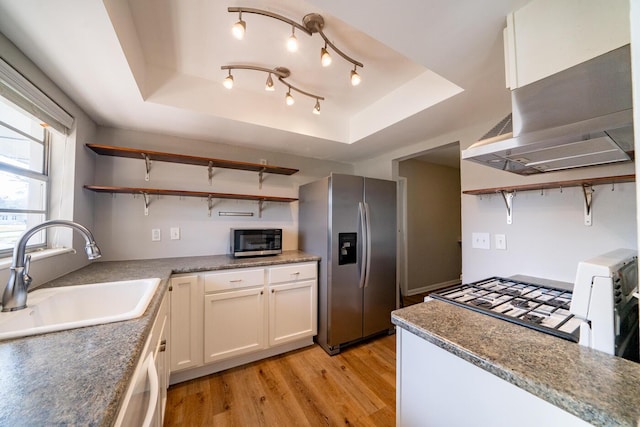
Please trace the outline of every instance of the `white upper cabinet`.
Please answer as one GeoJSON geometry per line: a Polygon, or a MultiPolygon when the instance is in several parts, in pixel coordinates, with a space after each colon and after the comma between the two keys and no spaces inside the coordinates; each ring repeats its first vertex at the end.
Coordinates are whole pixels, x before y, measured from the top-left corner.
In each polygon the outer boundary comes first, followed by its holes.
{"type": "Polygon", "coordinates": [[[531,83],[627,44],[630,43],[630,7],[629,0],[534,0],[523,7],[507,16],[507,26],[504,31],[506,87],[512,90],[531,83]]]}

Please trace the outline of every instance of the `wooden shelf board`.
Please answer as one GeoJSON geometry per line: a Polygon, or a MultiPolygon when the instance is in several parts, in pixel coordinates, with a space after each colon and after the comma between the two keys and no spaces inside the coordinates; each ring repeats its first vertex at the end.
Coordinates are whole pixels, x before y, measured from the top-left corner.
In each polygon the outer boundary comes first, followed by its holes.
{"type": "Polygon", "coordinates": [[[147,188],[129,187],[100,186],[92,185],[86,185],[83,187],[94,192],[109,193],[140,194],[144,193],[152,195],[163,195],[206,198],[210,197],[220,199],[254,200],[257,201],[282,202],[293,202],[299,199],[293,198],[269,196],[208,192],[181,190],[147,188]]]}
{"type": "Polygon", "coordinates": [[[472,190],[466,190],[462,192],[463,194],[474,195],[478,195],[499,193],[503,191],[507,192],[530,191],[548,189],[558,188],[579,187],[585,185],[589,185],[593,186],[598,185],[622,183],[635,181],[635,174],[631,174],[627,175],[622,175],[606,177],[559,181],[531,184],[501,187],[472,190]]]}
{"type": "Polygon", "coordinates": [[[98,154],[103,155],[140,159],[144,159],[144,155],[148,156],[150,160],[203,166],[208,167],[211,162],[211,167],[215,167],[258,172],[264,172],[273,174],[290,175],[297,173],[299,169],[288,168],[276,166],[226,160],[222,159],[202,157],[146,150],[95,144],[86,144],[86,146],[98,154]]]}

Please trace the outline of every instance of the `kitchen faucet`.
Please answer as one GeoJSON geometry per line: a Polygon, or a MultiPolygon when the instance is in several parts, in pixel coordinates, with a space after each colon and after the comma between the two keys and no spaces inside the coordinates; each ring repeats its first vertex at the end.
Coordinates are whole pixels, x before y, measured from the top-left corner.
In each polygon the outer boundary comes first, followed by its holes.
{"type": "Polygon", "coordinates": [[[28,275],[30,266],[31,255],[25,255],[27,241],[38,231],[51,227],[58,226],[64,226],[77,230],[84,238],[86,243],[85,249],[88,259],[93,260],[101,257],[101,253],[90,231],[85,227],[72,221],[62,220],[50,220],[39,224],[24,232],[14,247],[12,265],[10,268],[10,276],[2,298],[2,312],[6,312],[20,310],[26,308],[27,291],[33,279],[28,275]]]}

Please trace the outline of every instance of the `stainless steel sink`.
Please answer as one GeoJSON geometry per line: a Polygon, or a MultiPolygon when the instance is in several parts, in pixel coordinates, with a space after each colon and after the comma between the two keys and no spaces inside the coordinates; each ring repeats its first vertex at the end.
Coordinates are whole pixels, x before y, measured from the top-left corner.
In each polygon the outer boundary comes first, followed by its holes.
{"type": "Polygon", "coordinates": [[[0,340],[27,336],[132,319],[140,316],[144,313],[160,282],[159,278],[130,280],[35,290],[29,293],[28,305],[26,309],[0,313],[0,340]]]}

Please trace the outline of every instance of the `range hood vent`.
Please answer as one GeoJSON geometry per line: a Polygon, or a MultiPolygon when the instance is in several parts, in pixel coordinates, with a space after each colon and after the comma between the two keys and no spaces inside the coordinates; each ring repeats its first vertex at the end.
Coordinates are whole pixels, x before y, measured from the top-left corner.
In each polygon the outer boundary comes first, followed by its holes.
{"type": "Polygon", "coordinates": [[[513,112],[487,133],[481,140],[462,152],[462,158],[503,170],[523,175],[527,175],[573,168],[632,161],[634,146],[630,53],[629,44],[566,70],[512,91],[512,106],[513,112]]]}

